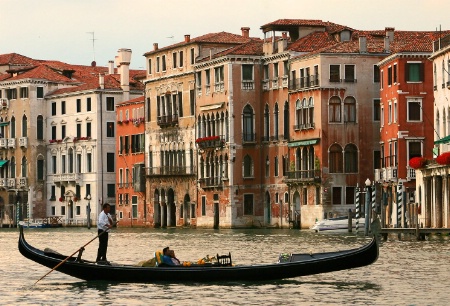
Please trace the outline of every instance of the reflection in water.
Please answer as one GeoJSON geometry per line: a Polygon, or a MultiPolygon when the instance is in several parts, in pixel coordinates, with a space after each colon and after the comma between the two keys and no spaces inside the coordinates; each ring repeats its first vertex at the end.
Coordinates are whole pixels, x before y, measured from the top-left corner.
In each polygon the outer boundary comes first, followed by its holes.
{"type": "MultiPolygon", "coordinates": [[[[53,272],[33,287],[34,282],[50,270],[21,256],[17,249],[18,229],[2,229],[0,235],[0,251],[2,280],[5,285],[0,287],[1,303],[6,304],[123,305],[146,305],[150,304],[173,305],[316,305],[371,304],[375,305],[412,304],[445,305],[450,296],[447,287],[450,271],[448,261],[450,250],[448,236],[434,237],[427,241],[398,241],[395,237],[381,244],[379,260],[375,264],[363,268],[277,281],[240,283],[242,282],[200,284],[196,283],[180,284],[161,283],[157,284],[131,284],[81,281],[57,272],[53,272]]],[[[124,229],[119,229],[112,231],[109,243],[108,256],[110,260],[121,263],[135,263],[153,256],[154,251],[168,245],[173,248],[182,260],[195,260],[207,254],[213,255],[231,252],[235,263],[244,264],[276,262],[279,253],[321,252],[348,249],[365,244],[368,240],[361,237],[357,239],[352,234],[322,235],[306,231],[269,229],[257,230],[124,229]]],[[[95,230],[62,228],[46,230],[29,230],[25,232],[26,238],[32,245],[41,248],[49,247],[63,254],[70,254],[95,236],[95,230]]],[[[94,242],[85,249],[84,259],[95,259],[98,243],[94,242]]]]}

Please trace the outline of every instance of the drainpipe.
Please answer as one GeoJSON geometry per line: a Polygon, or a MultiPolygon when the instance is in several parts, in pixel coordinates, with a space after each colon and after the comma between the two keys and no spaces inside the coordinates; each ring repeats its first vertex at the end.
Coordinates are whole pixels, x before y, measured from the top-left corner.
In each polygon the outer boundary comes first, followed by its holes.
{"type": "Polygon", "coordinates": [[[104,202],[104,169],[103,160],[104,162],[103,155],[103,107],[102,92],[99,93],[100,101],[100,157],[101,163],[100,161],[101,169],[101,197],[102,201],[101,206],[104,202]]]}
{"type": "Polygon", "coordinates": [[[237,190],[237,186],[234,186],[234,164],[236,161],[235,143],[234,132],[234,107],[233,100],[232,65],[230,62],[228,65],[228,83],[229,89],[228,87],[229,117],[229,124],[228,126],[230,158],[228,159],[228,163],[230,194],[230,206],[231,204],[230,211],[231,209],[230,216],[231,216],[230,225],[232,225],[235,217],[233,213],[233,207],[235,207],[235,190],[237,190]]]}

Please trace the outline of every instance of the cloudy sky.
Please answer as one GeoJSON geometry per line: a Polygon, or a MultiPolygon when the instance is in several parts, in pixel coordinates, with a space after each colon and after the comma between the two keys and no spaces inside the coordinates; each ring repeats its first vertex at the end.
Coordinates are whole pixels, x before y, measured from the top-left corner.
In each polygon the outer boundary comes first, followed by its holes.
{"type": "Polygon", "coordinates": [[[109,60],[113,60],[118,48],[130,48],[133,52],[131,67],[136,69],[143,68],[145,64],[143,53],[153,50],[153,42],[163,47],[183,40],[186,33],[194,37],[208,33],[224,31],[239,34],[242,26],[251,27],[250,36],[263,38],[260,26],[278,19],[317,19],[329,21],[362,30],[375,30],[393,26],[396,30],[417,30],[432,31],[440,28],[450,30],[450,0],[266,0],[24,0],[0,0],[0,54],[9,53],[17,53],[37,59],[58,60],[73,64],[89,65],[95,57],[97,65],[106,66],[109,60]]]}

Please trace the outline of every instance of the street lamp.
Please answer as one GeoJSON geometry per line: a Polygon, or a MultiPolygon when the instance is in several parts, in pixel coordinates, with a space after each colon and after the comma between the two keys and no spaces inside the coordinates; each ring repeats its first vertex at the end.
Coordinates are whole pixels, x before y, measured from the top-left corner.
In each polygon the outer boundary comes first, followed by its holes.
{"type": "Polygon", "coordinates": [[[371,182],[369,178],[367,178],[365,182],[366,187],[365,208],[365,236],[368,236],[369,225],[370,219],[370,211],[371,193],[369,192],[370,188],[371,182]]]}
{"type": "Polygon", "coordinates": [[[90,205],[91,196],[89,193],[86,197],[86,198],[88,201],[88,203],[86,208],[87,222],[87,226],[89,230],[91,226],[90,214],[91,210],[90,205]]]}

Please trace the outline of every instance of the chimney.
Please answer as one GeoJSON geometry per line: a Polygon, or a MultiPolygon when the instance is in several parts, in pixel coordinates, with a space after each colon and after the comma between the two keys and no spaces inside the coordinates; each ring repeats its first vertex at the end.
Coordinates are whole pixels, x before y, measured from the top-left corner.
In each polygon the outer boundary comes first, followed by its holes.
{"type": "Polygon", "coordinates": [[[241,27],[242,35],[243,37],[248,38],[249,38],[249,32],[250,28],[248,27],[241,27]]]}
{"type": "Polygon", "coordinates": [[[115,61],[112,60],[108,61],[108,74],[114,74],[114,62],[115,61]]]}
{"type": "Polygon", "coordinates": [[[282,39],[287,39],[287,32],[282,32],[282,39]]]}
{"type": "Polygon", "coordinates": [[[101,73],[99,75],[99,85],[100,89],[104,89],[104,75],[105,74],[101,73]]]}
{"type": "Polygon", "coordinates": [[[389,42],[393,42],[394,40],[394,34],[395,28],[391,27],[386,27],[385,30],[385,35],[389,38],[389,42]]]}
{"type": "Polygon", "coordinates": [[[158,49],[158,43],[153,43],[153,47],[154,51],[157,51],[158,49]]]}
{"type": "Polygon", "coordinates": [[[388,36],[385,36],[384,39],[384,52],[389,53],[390,51],[390,41],[388,36]]]}
{"type": "Polygon", "coordinates": [[[360,35],[359,38],[359,52],[362,53],[367,53],[367,40],[366,36],[364,36],[360,35]]]}
{"type": "Polygon", "coordinates": [[[123,91],[123,101],[128,101],[129,99],[129,65],[130,65],[132,50],[123,48],[118,50],[118,56],[117,58],[119,63],[118,68],[118,72],[120,75],[120,79],[121,87],[123,91]]]}
{"type": "Polygon", "coordinates": [[[184,34],[185,42],[188,43],[190,42],[190,34],[186,34],[185,36],[184,34]]]}

